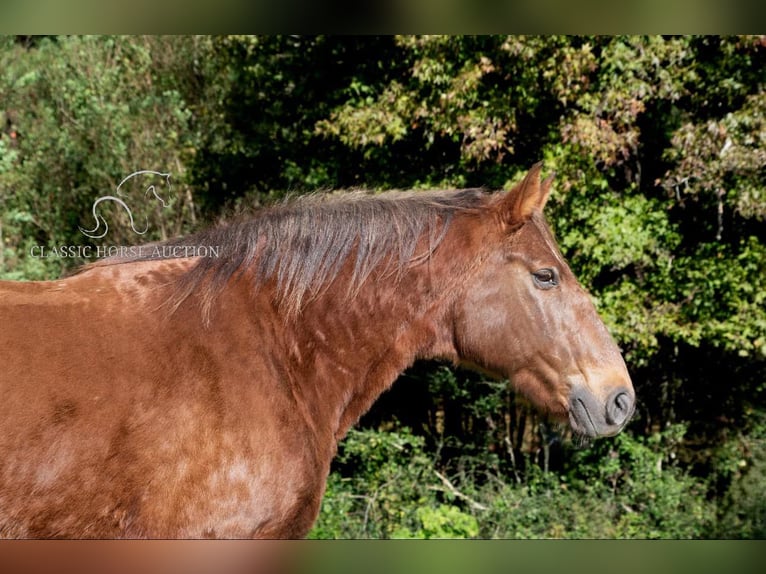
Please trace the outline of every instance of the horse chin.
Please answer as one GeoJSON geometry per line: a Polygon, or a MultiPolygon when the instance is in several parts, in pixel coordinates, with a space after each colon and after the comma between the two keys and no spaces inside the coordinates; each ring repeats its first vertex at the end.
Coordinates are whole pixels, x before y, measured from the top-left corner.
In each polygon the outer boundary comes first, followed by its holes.
{"type": "Polygon", "coordinates": [[[575,435],[587,438],[597,438],[603,435],[598,432],[594,423],[590,418],[586,409],[577,406],[573,406],[572,410],[569,411],[568,418],[570,427],[575,435]]]}

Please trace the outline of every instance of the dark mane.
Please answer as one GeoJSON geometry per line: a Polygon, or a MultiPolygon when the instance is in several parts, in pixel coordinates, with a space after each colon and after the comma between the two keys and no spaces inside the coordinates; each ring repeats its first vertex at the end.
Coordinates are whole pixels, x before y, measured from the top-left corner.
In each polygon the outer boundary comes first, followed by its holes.
{"type": "Polygon", "coordinates": [[[391,192],[375,195],[363,192],[306,195],[256,212],[248,218],[222,224],[192,235],[146,246],[138,256],[110,258],[97,262],[94,266],[146,260],[181,258],[186,247],[191,254],[195,247],[208,247],[218,255],[198,257],[196,264],[180,278],[171,305],[175,308],[193,292],[199,290],[203,295],[203,305],[208,311],[213,298],[235,274],[248,270],[254,273],[256,284],[271,278],[276,278],[280,304],[293,313],[335,278],[348,258],[354,254],[354,269],[349,288],[351,293],[360,287],[373,271],[397,274],[413,263],[427,259],[443,239],[456,212],[474,211],[486,202],[488,194],[480,188],[448,191],[410,192],[391,192]],[[422,238],[427,238],[427,247],[420,252],[415,252],[422,238]]]}

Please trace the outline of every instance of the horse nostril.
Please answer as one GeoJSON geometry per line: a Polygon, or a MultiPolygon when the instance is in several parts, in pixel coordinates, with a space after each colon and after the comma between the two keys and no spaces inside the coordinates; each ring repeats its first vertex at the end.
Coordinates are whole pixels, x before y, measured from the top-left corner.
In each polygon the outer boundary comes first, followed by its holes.
{"type": "Polygon", "coordinates": [[[607,402],[606,415],[607,423],[615,425],[622,425],[631,415],[633,411],[633,400],[630,394],[625,391],[620,390],[613,394],[607,402]]]}

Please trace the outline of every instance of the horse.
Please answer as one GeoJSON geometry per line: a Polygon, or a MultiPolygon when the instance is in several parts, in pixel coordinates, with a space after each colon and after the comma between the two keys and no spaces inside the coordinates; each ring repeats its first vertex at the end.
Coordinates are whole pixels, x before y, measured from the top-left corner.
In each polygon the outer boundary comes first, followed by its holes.
{"type": "Polygon", "coordinates": [[[158,243],[88,264],[63,280],[0,283],[0,536],[36,538],[303,538],[316,519],[338,441],[407,367],[420,358],[444,360],[509,379],[514,388],[540,410],[584,437],[611,436],[621,431],[634,413],[635,395],[622,354],[560,252],[542,212],[553,183],[537,163],[511,191],[475,189],[406,192],[314,194],[285,201],[183,238],[158,243]]]}

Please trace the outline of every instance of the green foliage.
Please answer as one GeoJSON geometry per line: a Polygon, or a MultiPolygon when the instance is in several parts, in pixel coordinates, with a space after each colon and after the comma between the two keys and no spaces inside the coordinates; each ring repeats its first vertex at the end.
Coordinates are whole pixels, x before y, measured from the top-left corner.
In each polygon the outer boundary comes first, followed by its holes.
{"type": "MultiPolygon", "coordinates": [[[[323,503],[322,514],[310,537],[369,538],[386,538],[426,531],[417,510],[435,500],[427,485],[434,480],[432,463],[423,449],[424,441],[405,429],[394,432],[382,433],[374,431],[352,429],[339,450],[335,465],[350,472],[331,475],[323,503]]],[[[425,516],[426,521],[433,525],[434,516],[425,516]]],[[[439,528],[444,529],[449,525],[443,523],[439,528]]]]}
{"type": "Polygon", "coordinates": [[[117,194],[117,188],[122,179],[139,170],[169,172],[172,176],[172,190],[161,185],[162,181],[145,178],[122,189],[131,205],[136,222],[146,221],[151,231],[146,237],[134,237],[128,230],[126,214],[120,210],[106,211],[108,219],[123,223],[112,225],[108,239],[114,245],[178,235],[192,216],[193,207],[186,182],[185,164],[194,153],[196,138],[191,126],[191,112],[179,92],[179,69],[167,70],[164,50],[173,46],[179,59],[191,50],[180,41],[146,38],[112,37],[68,37],[42,40],[35,49],[9,45],[0,55],[0,98],[5,108],[7,133],[0,148],[0,200],[5,228],[4,245],[18,254],[0,271],[13,277],[17,266],[37,278],[43,265],[51,276],[60,273],[69,262],[52,259],[43,262],[30,260],[29,238],[43,246],[82,245],[88,242],[77,227],[92,228],[91,204],[100,196],[117,194]],[[152,184],[174,205],[173,215],[164,214],[158,203],[147,200],[146,187],[152,184]]]}
{"type": "Polygon", "coordinates": [[[532,463],[518,482],[500,474],[471,473],[449,483],[449,489],[435,476],[436,463],[422,448],[422,441],[403,428],[395,432],[353,431],[341,446],[339,462],[328,483],[320,517],[310,536],[314,538],[392,537],[397,538],[652,538],[675,539],[702,538],[762,538],[766,521],[766,508],[760,495],[766,478],[766,444],[763,424],[746,438],[741,437],[721,448],[710,475],[699,477],[681,465],[685,426],[676,425],[644,439],[627,433],[574,450],[563,472],[546,472],[532,463]],[[709,496],[712,480],[725,474],[729,482],[724,495],[716,500],[709,496]]]}
{"type": "Polygon", "coordinates": [[[719,498],[719,518],[717,526],[712,535],[719,538],[749,538],[762,539],[766,537],[766,502],[763,497],[763,493],[766,488],[766,414],[757,412],[749,412],[752,427],[721,445],[713,457],[718,476],[727,486],[725,494],[719,498]]]}
{"type": "Polygon", "coordinates": [[[714,522],[714,509],[706,499],[706,486],[704,482],[689,475],[677,466],[678,450],[685,432],[683,425],[677,425],[645,438],[634,438],[628,434],[619,435],[609,444],[601,444],[588,451],[581,451],[570,461],[575,472],[567,474],[573,484],[582,484],[585,491],[596,491],[610,511],[614,531],[605,533],[608,537],[695,538],[706,536],[714,522]]]}
{"type": "Polygon", "coordinates": [[[479,532],[479,526],[476,518],[462,511],[456,506],[440,504],[436,507],[421,507],[415,510],[416,517],[420,522],[420,528],[414,532],[405,527],[397,530],[393,533],[393,538],[405,538],[428,539],[435,538],[442,539],[465,538],[472,538],[477,536],[479,532]]]}
{"type": "MultiPolygon", "coordinates": [[[[395,432],[353,431],[342,445],[338,466],[329,481],[321,513],[311,537],[369,537],[440,538],[463,537],[514,538],[700,538],[721,532],[732,533],[716,524],[717,506],[707,498],[707,482],[684,471],[678,464],[678,452],[686,429],[679,425],[643,440],[626,433],[575,452],[562,473],[546,472],[534,464],[528,465],[522,481],[516,482],[500,474],[469,473],[445,486],[435,479],[435,464],[422,449],[422,442],[405,429],[395,432]]],[[[753,493],[753,473],[747,479],[737,482],[728,514],[735,523],[737,511],[746,517],[748,530],[741,530],[743,536],[754,535],[764,522],[760,501],[749,501],[759,507],[761,515],[749,513],[750,508],[742,504],[745,492],[753,493]]]]}

